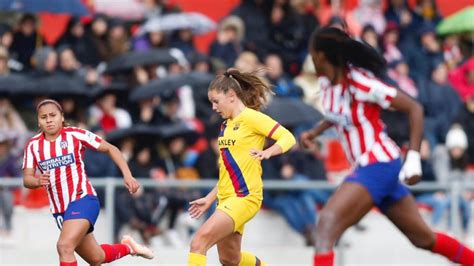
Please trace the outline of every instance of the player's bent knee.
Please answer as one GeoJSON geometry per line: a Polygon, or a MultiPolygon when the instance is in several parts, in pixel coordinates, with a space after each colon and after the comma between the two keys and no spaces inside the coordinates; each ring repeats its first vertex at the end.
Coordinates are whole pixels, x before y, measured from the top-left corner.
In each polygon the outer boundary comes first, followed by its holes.
{"type": "Polygon", "coordinates": [[[58,253],[61,255],[69,255],[74,253],[75,247],[72,242],[69,241],[59,240],[56,245],[58,253]]]}
{"type": "Polygon", "coordinates": [[[231,251],[227,252],[223,252],[225,253],[220,252],[219,255],[219,260],[222,265],[237,265],[239,264],[241,259],[241,255],[240,251],[237,252],[231,251]]]}
{"type": "Polygon", "coordinates": [[[206,252],[212,244],[211,239],[212,235],[210,231],[198,231],[198,232],[194,237],[191,242],[191,252],[201,252],[199,253],[206,252]]]}
{"type": "Polygon", "coordinates": [[[336,229],[338,222],[337,215],[332,211],[322,211],[319,218],[317,225],[317,230],[318,236],[329,235],[333,231],[336,229]],[[329,233],[329,234],[325,234],[325,233],[329,233]]]}

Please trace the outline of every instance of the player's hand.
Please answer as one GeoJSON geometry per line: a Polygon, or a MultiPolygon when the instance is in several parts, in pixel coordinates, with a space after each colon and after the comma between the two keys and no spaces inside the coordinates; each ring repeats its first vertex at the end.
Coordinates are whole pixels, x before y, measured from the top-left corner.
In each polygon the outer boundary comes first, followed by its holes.
{"type": "Polygon", "coordinates": [[[213,202],[214,201],[212,201],[205,197],[189,202],[190,206],[188,209],[189,214],[192,218],[199,219],[210,207],[213,202]]]}
{"type": "Polygon", "coordinates": [[[250,155],[254,158],[260,160],[268,159],[272,156],[271,151],[266,150],[260,151],[262,150],[252,149],[251,148],[250,155]]]}
{"type": "Polygon", "coordinates": [[[399,174],[399,180],[409,185],[413,185],[417,183],[421,180],[422,171],[421,166],[421,162],[420,153],[417,151],[413,150],[409,150],[406,156],[405,161],[403,165],[399,174]]]}
{"type": "Polygon", "coordinates": [[[50,172],[48,171],[49,172],[45,172],[41,174],[37,180],[37,187],[39,187],[44,186],[42,187],[49,186],[50,184],[50,172]]]}
{"type": "Polygon", "coordinates": [[[301,144],[303,147],[304,148],[312,150],[316,150],[317,148],[317,146],[314,140],[315,137],[311,131],[312,130],[307,130],[309,131],[304,131],[300,136],[300,140],[301,144]]]}
{"type": "Polygon", "coordinates": [[[139,183],[134,177],[130,176],[126,177],[124,177],[124,184],[125,186],[131,194],[135,193],[140,188],[140,184],[139,183]]]}

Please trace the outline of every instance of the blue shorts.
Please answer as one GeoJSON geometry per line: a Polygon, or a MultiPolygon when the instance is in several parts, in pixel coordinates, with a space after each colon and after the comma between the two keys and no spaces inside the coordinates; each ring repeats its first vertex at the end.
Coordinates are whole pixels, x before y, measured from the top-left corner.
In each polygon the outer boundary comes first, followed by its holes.
{"type": "Polygon", "coordinates": [[[400,182],[398,177],[401,167],[401,159],[396,159],[386,163],[376,163],[361,167],[357,167],[353,173],[346,178],[344,182],[351,182],[358,183],[367,189],[373,200],[375,205],[383,212],[385,213],[390,206],[401,199],[410,194],[407,188],[400,182]]]}
{"type": "Polygon", "coordinates": [[[57,225],[60,230],[62,229],[63,223],[65,220],[76,219],[87,219],[90,223],[90,227],[87,233],[93,232],[95,224],[99,214],[100,210],[100,206],[99,201],[97,197],[92,195],[88,195],[80,199],[72,202],[71,202],[64,213],[53,214],[57,225]]]}

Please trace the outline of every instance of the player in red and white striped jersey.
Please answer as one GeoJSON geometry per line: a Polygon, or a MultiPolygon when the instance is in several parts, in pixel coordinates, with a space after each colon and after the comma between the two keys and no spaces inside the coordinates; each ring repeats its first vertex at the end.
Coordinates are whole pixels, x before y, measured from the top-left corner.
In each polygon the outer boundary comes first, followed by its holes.
{"type": "Polygon", "coordinates": [[[333,265],[334,255],[332,250],[335,242],[347,228],[360,220],[373,206],[377,206],[408,238],[416,246],[442,255],[455,262],[465,265],[474,265],[474,252],[446,234],[433,232],[422,219],[418,211],[414,198],[400,180],[410,185],[418,182],[421,178],[421,164],[419,152],[422,135],[423,111],[418,103],[402,92],[386,84],[379,79],[385,69],[385,61],[374,49],[349,37],[345,32],[334,28],[324,28],[315,32],[311,38],[310,52],[321,83],[322,95],[322,102],[325,118],[319,125],[301,135],[301,142],[306,146],[316,145],[311,141],[325,130],[334,126],[340,135],[348,156],[355,164],[355,170],[336,191],[323,209],[318,220],[314,264],[324,266],[333,265]],[[380,116],[381,109],[390,107],[406,113],[410,122],[410,147],[402,167],[399,148],[386,134],[380,116]]]}
{"type": "Polygon", "coordinates": [[[92,265],[97,265],[113,261],[129,254],[141,256],[150,259],[154,257],[151,250],[138,244],[129,237],[124,237],[121,244],[108,245],[104,244],[99,246],[93,235],[94,225],[97,219],[100,209],[96,193],[86,174],[83,159],[85,149],[88,148],[108,154],[120,169],[124,177],[124,184],[131,193],[135,193],[139,188],[139,183],[132,175],[126,162],[117,148],[89,131],[73,127],[65,127],[63,111],[59,103],[48,98],[37,105],[38,122],[41,132],[30,140],[25,148],[23,161],[24,181],[24,186],[33,189],[45,186],[49,198],[51,211],[61,232],[57,245],[61,266],[72,265],[78,265],[73,252],[78,253],[83,259],[92,265]],[[39,170],[39,177],[34,176],[39,170]]]}

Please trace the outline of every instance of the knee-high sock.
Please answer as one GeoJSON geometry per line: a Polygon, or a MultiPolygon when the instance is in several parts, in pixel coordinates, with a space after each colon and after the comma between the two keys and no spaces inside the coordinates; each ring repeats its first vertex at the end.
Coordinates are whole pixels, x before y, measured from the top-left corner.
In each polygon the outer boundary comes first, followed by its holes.
{"type": "Polygon", "coordinates": [[[316,266],[333,266],[334,264],[334,253],[335,252],[331,251],[327,253],[315,254],[314,256],[314,260],[313,265],[316,266]]]}
{"type": "Polygon", "coordinates": [[[206,266],[206,262],[207,260],[206,256],[201,254],[195,253],[190,252],[188,255],[188,266],[206,266]]]}
{"type": "Polygon", "coordinates": [[[131,250],[130,249],[127,245],[123,244],[112,244],[114,245],[106,244],[102,244],[101,247],[103,250],[105,254],[105,258],[104,263],[108,263],[114,261],[123,257],[130,254],[131,250]]]}
{"type": "Polygon", "coordinates": [[[432,249],[432,252],[437,253],[444,256],[453,262],[471,266],[474,265],[474,252],[462,244],[457,240],[445,234],[437,232],[436,235],[436,239],[435,244],[432,249]]]}
{"type": "Polygon", "coordinates": [[[267,265],[263,262],[257,257],[251,253],[243,251],[241,253],[241,259],[238,265],[239,266],[264,266],[267,265]]]}
{"type": "Polygon", "coordinates": [[[79,265],[77,263],[77,261],[74,261],[72,262],[60,262],[60,266],[75,266],[79,265]]]}

